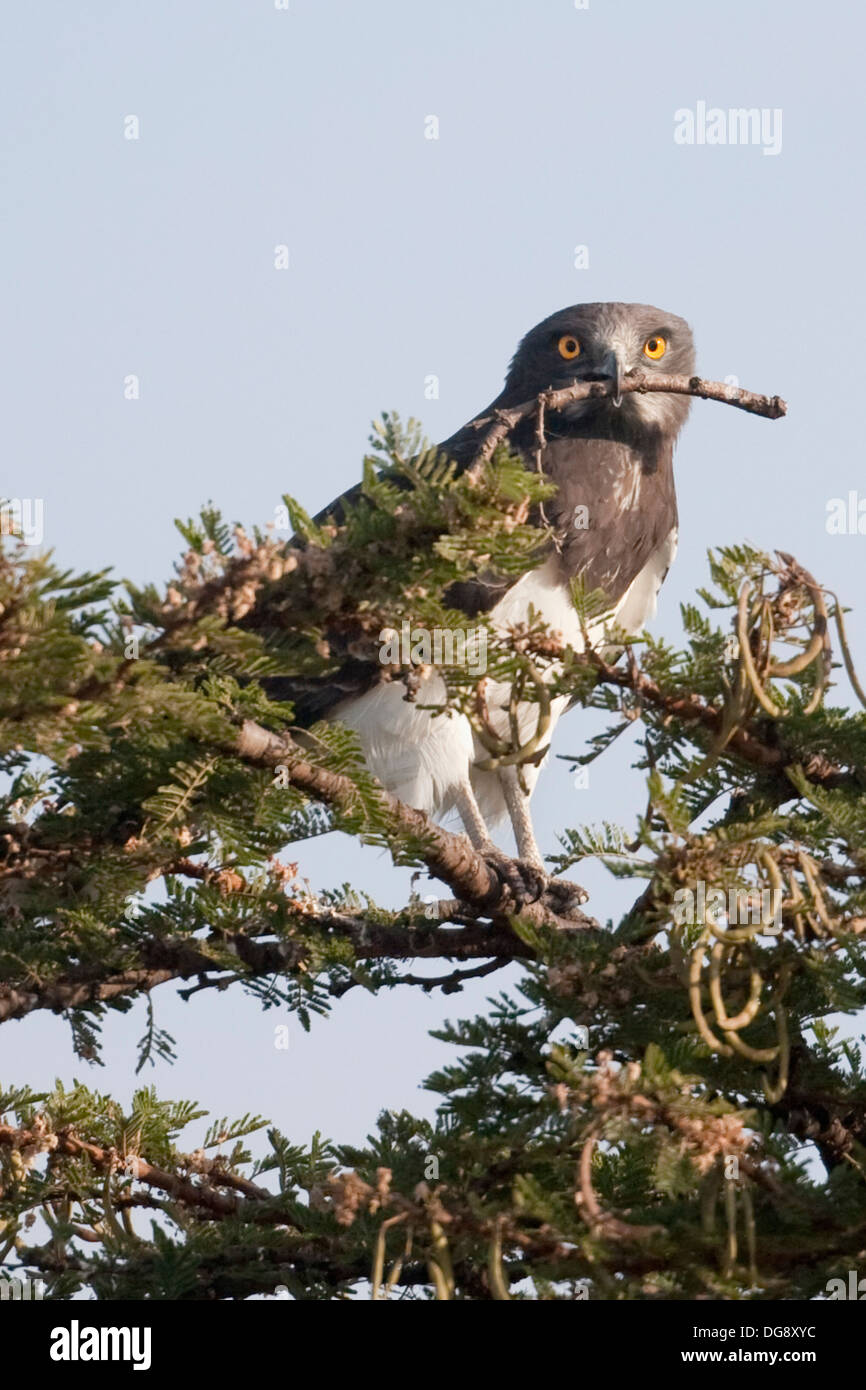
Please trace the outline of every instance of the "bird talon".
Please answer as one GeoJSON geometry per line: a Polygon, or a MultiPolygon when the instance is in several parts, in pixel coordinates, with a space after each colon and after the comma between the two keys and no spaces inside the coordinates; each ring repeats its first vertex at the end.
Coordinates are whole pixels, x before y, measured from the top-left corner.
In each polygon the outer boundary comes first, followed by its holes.
{"type": "Polygon", "coordinates": [[[559,917],[568,918],[588,900],[589,894],[582,886],[569,880],[550,877],[547,883],[546,897],[549,905],[554,913],[559,917]]]}
{"type": "Polygon", "coordinates": [[[497,848],[491,846],[484,849],[484,857],[497,877],[501,889],[505,889],[511,897],[518,913],[524,908],[536,903],[542,903],[555,917],[567,920],[573,917],[579,920],[581,906],[588,901],[589,895],[583,887],[571,881],[553,877],[531,860],[511,858],[497,848]]]}
{"type": "Polygon", "coordinates": [[[579,885],[567,880],[552,877],[544,867],[528,859],[512,858],[492,844],[484,847],[483,852],[484,858],[493,870],[502,886],[507,889],[519,909],[543,901],[557,916],[568,917],[570,913],[588,900],[588,893],[579,885]]]}
{"type": "Polygon", "coordinates": [[[496,846],[489,844],[483,847],[484,858],[493,870],[503,888],[507,889],[517,906],[522,907],[540,900],[546,890],[548,879],[544,870],[526,860],[513,859],[496,846]]]}
{"type": "Polygon", "coordinates": [[[513,861],[517,867],[524,886],[524,904],[532,903],[540,901],[547,891],[550,881],[550,877],[544,868],[527,859],[518,859],[513,861]]]}

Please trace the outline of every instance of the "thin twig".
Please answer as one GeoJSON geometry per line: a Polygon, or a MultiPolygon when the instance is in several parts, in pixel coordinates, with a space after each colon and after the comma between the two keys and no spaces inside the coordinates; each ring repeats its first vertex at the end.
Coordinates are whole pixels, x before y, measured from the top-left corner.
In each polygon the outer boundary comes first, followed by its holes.
{"type": "MultiPolygon", "coordinates": [[[[479,417],[470,422],[470,426],[484,432],[474,462],[479,463],[489,459],[496,448],[522,420],[533,414],[537,415],[536,444],[539,434],[543,435],[545,411],[557,411],[570,404],[586,400],[612,396],[617,388],[613,382],[580,382],[558,390],[548,390],[517,406],[496,410],[493,415],[479,417]]],[[[694,376],[632,373],[625,377],[618,388],[623,393],[661,393],[685,395],[714,400],[771,419],[781,418],[787,414],[787,403],[779,397],[762,395],[740,388],[694,376]]]]}

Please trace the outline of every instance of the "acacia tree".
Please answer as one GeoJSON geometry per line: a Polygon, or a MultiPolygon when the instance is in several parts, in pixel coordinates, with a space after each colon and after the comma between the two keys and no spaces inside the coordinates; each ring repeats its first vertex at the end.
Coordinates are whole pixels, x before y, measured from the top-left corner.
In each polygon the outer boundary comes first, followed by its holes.
{"type": "MultiPolygon", "coordinates": [[[[385,1110],[367,1147],[297,1142],[254,1116],[208,1123],[195,1103],[164,1102],[144,1086],[129,1109],[79,1083],[36,1095],[21,1077],[0,1077],[0,1264],[4,1273],[43,1279],[50,1297],[207,1299],[288,1290],[298,1298],[362,1297],[684,1299],[807,1298],[847,1271],[866,1246],[866,1078],[860,1049],[827,1020],[863,1008],[866,916],[866,715],[829,702],[835,650],[861,703],[840,603],[789,555],[733,546],[709,556],[709,587],[682,610],[682,644],[612,635],[604,650],[571,651],[540,622],[502,634],[488,625],[488,676],[507,677],[539,708],[537,737],[516,755],[543,756],[546,696],[558,693],[605,715],[605,729],[573,762],[599,759],[623,729],[637,727],[647,795],[614,826],[564,828],[550,881],[520,890],[520,876],[385,792],[367,772],[354,737],[336,723],[297,731],[290,707],[265,695],[263,676],[326,676],[348,651],[373,655],[383,628],[458,628],[466,619],[442,601],[451,584],[492,568],[515,576],[532,567],[549,541],[542,510],[551,485],[507,453],[508,413],[480,424],[477,462],[461,475],[393,417],[381,422],[356,495],[337,521],[319,526],[287,497],[295,541],[227,525],[213,508],[181,527],[186,549],[166,589],[119,587],[105,573],[70,575],[6,535],[0,570],[0,743],[7,788],[0,811],[0,1023],[48,1009],[68,1019],[79,1056],[97,1058],[103,1018],[148,1000],[139,1064],[173,1052],[156,1018],[160,991],[178,981],[184,997],[243,989],[302,1018],[334,1010],[349,987],[459,990],[463,980],[518,964],[520,986],[491,1000],[485,1013],[435,1034],[455,1046],[455,1061],[426,1080],[441,1100],[435,1122],[385,1110]],[[332,885],[315,894],[296,870],[304,839],[336,828],[381,847],[440,886],[394,910],[332,885]],[[631,908],[615,922],[564,877],[593,857],[636,887],[631,908]],[[178,1147],[188,1125],[200,1134],[193,1152],[178,1147]],[[440,974],[417,973],[416,961],[445,961],[440,974]]],[[[466,666],[446,669],[447,703],[484,727],[483,687],[466,666]]],[[[773,416],[783,404],[708,383],[668,380],[652,389],[688,390],[773,416]]],[[[587,627],[600,599],[575,587],[574,599],[587,627]]],[[[532,404],[542,445],[545,409],[561,402],[550,394],[532,404]]],[[[412,670],[390,670],[413,697],[412,670]]]]}

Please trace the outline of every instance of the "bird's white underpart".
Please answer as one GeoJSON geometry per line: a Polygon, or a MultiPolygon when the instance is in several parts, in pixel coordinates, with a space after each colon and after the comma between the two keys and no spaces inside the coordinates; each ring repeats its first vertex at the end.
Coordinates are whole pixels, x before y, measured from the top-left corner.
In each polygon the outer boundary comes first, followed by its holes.
{"type": "MultiPolygon", "coordinates": [[[[405,688],[400,681],[385,682],[333,709],[332,716],[357,731],[370,770],[393,795],[437,819],[457,811],[472,842],[481,847],[490,844],[489,828],[509,816],[521,858],[543,866],[530,821],[528,803],[539,774],[539,766],[527,763],[522,770],[528,793],[524,793],[515,767],[482,772],[475,764],[488,756],[465,716],[450,712],[434,715],[418,706],[445,703],[445,685],[437,670],[431,669],[414,701],[407,701],[405,688]]],[[[491,612],[491,621],[502,629],[529,621],[531,608],[575,651],[584,650],[584,638],[568,586],[560,580],[556,556],[515,583],[491,612]]],[[[603,645],[606,627],[614,626],[634,635],[655,615],[658,592],[676,553],[677,531],[673,530],[625,591],[609,619],[588,629],[592,646],[603,645]]],[[[493,682],[486,691],[491,723],[495,730],[508,738],[508,687],[493,682]]],[[[519,708],[520,737],[525,740],[536,730],[538,704],[528,701],[519,708]]],[[[550,737],[569,700],[560,696],[551,703],[550,737]]]]}

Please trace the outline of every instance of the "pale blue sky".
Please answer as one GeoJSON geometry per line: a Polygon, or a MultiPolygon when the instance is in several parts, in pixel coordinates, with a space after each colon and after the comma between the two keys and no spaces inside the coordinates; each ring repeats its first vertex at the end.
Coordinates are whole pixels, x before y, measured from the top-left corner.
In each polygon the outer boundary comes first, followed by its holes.
{"type": "MultiPolygon", "coordinates": [[[[840,0],[731,0],[715,6],[688,0],[591,0],[587,11],[566,0],[292,0],[286,13],[269,0],[45,0],[6,9],[1,62],[3,298],[0,382],[4,495],[45,498],[45,539],[65,566],[115,568],[137,582],[166,579],[179,544],[171,522],[212,498],[231,519],[265,522],[286,489],[312,512],[357,478],[371,418],[384,407],[420,417],[432,438],[445,438],[494,396],[519,336],[555,308],[588,299],[648,301],[688,318],[695,330],[700,371],[788,398],[790,418],[774,423],[698,402],[678,450],[681,552],[664,590],[656,630],[677,635],[679,605],[705,578],[705,547],[745,539],[790,550],[857,609],[850,623],[855,651],[866,668],[863,580],[866,536],[828,536],[826,502],[866,484],[856,409],[862,348],[862,11],[840,0]],[[711,106],[782,109],[782,152],[770,158],[755,146],[682,146],[673,141],[675,110],[711,106]],[[290,246],[290,269],[273,269],[274,246],[290,246]],[[140,377],[141,400],[124,400],[124,377],[140,377]],[[424,378],[439,375],[440,399],[424,400],[424,378]],[[573,268],[575,245],[589,247],[589,269],[573,268]],[[139,117],[140,139],[123,139],[126,116],[139,117]],[[424,139],[426,116],[438,116],[440,139],[424,139]]],[[[180,1003],[170,987],[155,995],[159,1019],[180,1041],[180,1062],[150,1074],[164,1095],[191,1095],[222,1115],[258,1108],[299,1141],[318,1127],[334,1138],[361,1138],[382,1106],[432,1108],[417,1083],[448,1054],[425,1033],[440,1018],[471,1013],[491,989],[485,981],[444,1002],[405,990],[374,1000],[354,990],[308,1038],[292,1019],[289,1054],[273,1050],[276,1014],[235,992],[180,1003]]],[[[41,1013],[0,1034],[0,1076],[40,1083],[75,1074],[128,1096],[144,1006],[106,1026],[107,1068],[97,1073],[73,1059],[64,1023],[41,1013]]],[[[561,763],[547,769],[533,804],[540,841],[550,851],[563,824],[630,816],[643,798],[623,743],[577,792],[561,763]]],[[[382,856],[334,835],[295,851],[314,887],[348,880],[397,905],[407,884],[382,856]]],[[[593,910],[603,918],[629,895],[588,870],[593,910]]],[[[555,752],[580,751],[587,725],[577,713],[560,725],[555,752]]]]}

